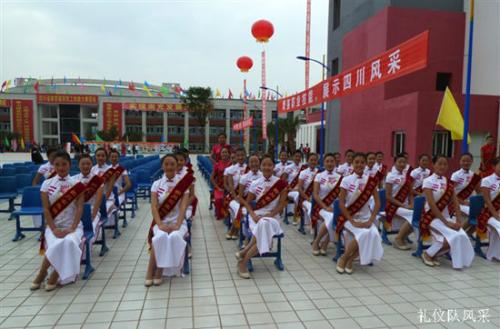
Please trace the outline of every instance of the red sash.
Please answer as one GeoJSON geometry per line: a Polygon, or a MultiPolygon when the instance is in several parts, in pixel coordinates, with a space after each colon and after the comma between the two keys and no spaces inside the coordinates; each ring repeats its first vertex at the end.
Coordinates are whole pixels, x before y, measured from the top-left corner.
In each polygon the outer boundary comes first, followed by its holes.
{"type": "MultiPolygon", "coordinates": [[[[220,212],[222,217],[225,218],[229,216],[229,205],[233,198],[230,193],[229,193],[225,195],[220,212]]],[[[246,167],[243,174],[245,174],[249,172],[250,170],[248,166],[246,166],[246,167]]],[[[237,186],[235,190],[236,196],[238,195],[238,188],[237,186]]],[[[229,178],[232,179],[232,178],[233,177],[229,178]]]]}
{"type": "Polygon", "coordinates": [[[383,164],[382,165],[379,170],[379,173],[380,171],[382,175],[385,176],[387,172],[387,165],[383,164]]]}
{"type": "MultiPolygon", "coordinates": [[[[348,212],[352,215],[358,212],[368,201],[378,184],[378,180],[376,177],[370,176],[367,181],[366,186],[356,200],[347,208],[348,212]]],[[[336,228],[336,237],[338,240],[341,230],[343,229],[346,219],[342,214],[338,218],[336,228]]]]}
{"type": "Polygon", "coordinates": [[[86,185],[86,188],[84,200],[85,202],[89,201],[100,187],[102,185],[103,181],[102,177],[98,176],[99,175],[94,175],[86,185]]]}
{"type": "MultiPolygon", "coordinates": [[[[194,177],[191,175],[185,175],[176,185],[163,202],[160,206],[158,210],[160,219],[168,215],[181,199],[184,194],[189,188],[194,181],[194,177]]],[[[153,228],[156,223],[155,222],[154,218],[153,218],[150,225],[147,241],[150,249],[153,236],[153,228]]]]}
{"type": "Polygon", "coordinates": [[[112,178],[115,173],[116,170],[114,168],[110,167],[107,171],[102,174],[101,177],[102,179],[104,184],[105,184],[112,178]]]}
{"type": "MultiPolygon", "coordinates": [[[[402,203],[406,200],[410,192],[411,186],[413,179],[410,175],[406,175],[406,179],[405,182],[398,192],[394,198],[398,201],[402,203]]],[[[386,203],[385,211],[386,215],[384,225],[387,231],[392,229],[392,220],[399,206],[396,205],[390,202],[386,203]]]]}
{"type": "Polygon", "coordinates": [[[303,170],[307,169],[309,167],[306,165],[302,165],[302,166],[299,170],[299,171],[296,176],[290,183],[288,186],[289,190],[291,190],[295,188],[298,182],[300,174],[303,170]]]}
{"type": "MultiPolygon", "coordinates": [[[[338,196],[340,192],[340,185],[343,177],[341,176],[339,180],[335,186],[322,200],[322,202],[326,205],[331,205],[338,196]]],[[[312,228],[316,227],[316,224],[319,217],[319,214],[322,208],[321,207],[318,203],[315,203],[311,213],[311,218],[312,228]]]]}
{"type": "Polygon", "coordinates": [[[279,180],[257,201],[254,210],[258,210],[266,206],[276,199],[279,196],[283,189],[287,188],[287,182],[281,179],[277,179],[279,180]]]}
{"type": "MultiPolygon", "coordinates": [[[[301,215],[302,209],[302,205],[304,200],[301,195],[299,198],[297,205],[295,209],[295,217],[297,217],[301,215]]],[[[308,198],[312,195],[314,180],[315,177],[317,173],[315,173],[308,187],[304,192],[308,198]]]]}
{"type": "MultiPolygon", "coordinates": [[[[457,194],[457,198],[460,200],[465,200],[469,198],[469,197],[473,192],[478,183],[481,181],[481,177],[479,175],[475,174],[472,177],[471,181],[469,183],[461,192],[457,194]]],[[[450,214],[451,215],[455,213],[454,205],[455,204],[451,203],[448,205],[448,209],[450,214]]]]}
{"type": "MultiPolygon", "coordinates": [[[[54,219],[63,211],[79,196],[86,191],[86,187],[82,182],[78,182],[67,191],[60,197],[50,206],[49,210],[53,219],[54,219]]],[[[39,254],[44,256],[45,250],[45,240],[44,235],[45,229],[41,233],[39,254]]]]}
{"type": "Polygon", "coordinates": [[[116,178],[119,178],[121,175],[125,170],[125,168],[119,165],[115,168],[114,167],[116,178]]]}
{"type": "MultiPolygon", "coordinates": [[[[476,233],[478,237],[482,240],[486,239],[487,231],[487,223],[489,219],[489,218],[493,216],[490,211],[486,204],[485,203],[484,207],[478,217],[477,221],[478,223],[476,229],[476,233]]],[[[492,202],[494,208],[497,212],[500,208],[500,194],[498,194],[492,202]]]]}
{"type": "MultiPolygon", "coordinates": [[[[429,210],[424,213],[419,223],[420,233],[424,241],[430,239],[430,224],[435,217],[430,208],[429,210]]],[[[452,200],[454,190],[454,186],[452,181],[448,179],[448,183],[444,193],[441,197],[436,203],[436,205],[439,211],[443,211],[449,204],[452,200]]]]}
{"type": "Polygon", "coordinates": [[[47,179],[49,179],[55,177],[57,173],[56,172],[54,169],[49,175],[47,179]]]}

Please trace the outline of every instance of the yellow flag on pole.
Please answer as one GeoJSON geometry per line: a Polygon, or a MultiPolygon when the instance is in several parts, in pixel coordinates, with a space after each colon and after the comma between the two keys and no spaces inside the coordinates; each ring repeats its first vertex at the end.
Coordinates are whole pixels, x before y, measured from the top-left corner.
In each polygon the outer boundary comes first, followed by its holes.
{"type": "MultiPolygon", "coordinates": [[[[447,87],[444,94],[436,124],[437,124],[450,131],[452,140],[463,140],[464,121],[462,115],[458,106],[453,97],[452,93],[447,87]]],[[[470,144],[470,134],[468,137],[468,144],[470,144]]]]}
{"type": "Polygon", "coordinates": [[[216,92],[215,96],[217,97],[221,97],[221,91],[217,88],[216,87],[216,92]]]}

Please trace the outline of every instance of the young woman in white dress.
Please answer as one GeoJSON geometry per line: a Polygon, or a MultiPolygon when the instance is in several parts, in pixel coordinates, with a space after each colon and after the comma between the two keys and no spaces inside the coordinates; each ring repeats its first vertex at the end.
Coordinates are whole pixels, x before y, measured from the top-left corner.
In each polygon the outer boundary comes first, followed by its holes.
{"type": "MultiPolygon", "coordinates": [[[[430,176],[431,172],[429,168],[431,160],[428,154],[421,154],[418,159],[419,166],[411,171],[410,174],[414,181],[413,184],[413,191],[414,195],[418,196],[423,195],[423,190],[422,188],[423,180],[430,176]]],[[[406,175],[406,170],[402,172],[406,175]]],[[[407,169],[409,166],[407,164],[407,169]]]]}
{"type": "Polygon", "coordinates": [[[116,211],[115,202],[111,195],[112,193],[114,181],[113,176],[115,175],[107,175],[113,171],[111,165],[107,164],[108,156],[107,151],[101,147],[95,150],[95,154],[96,164],[92,167],[91,172],[93,175],[97,175],[102,177],[106,180],[103,184],[103,196],[106,201],[106,207],[108,216],[108,220],[107,225],[114,225],[115,216],[111,216],[112,213],[116,211]]]}
{"type": "Polygon", "coordinates": [[[45,254],[38,274],[31,286],[31,290],[36,290],[40,288],[47,275],[48,269],[52,266],[53,270],[45,286],[45,290],[50,291],[55,289],[58,283],[65,284],[76,280],[80,271],[80,264],[82,253],[80,246],[83,233],[83,228],[80,220],[82,215],[85,186],[69,176],[71,160],[68,154],[62,150],[55,153],[54,160],[55,176],[44,181],[41,187],[41,197],[44,210],[44,216],[47,224],[42,241],[41,252],[45,254]]]}
{"type": "Polygon", "coordinates": [[[335,172],[335,156],[331,153],[329,153],[324,156],[324,162],[325,170],[317,175],[314,180],[313,195],[316,205],[311,212],[314,220],[315,213],[319,209],[319,217],[323,220],[318,233],[312,245],[312,251],[313,255],[326,255],[326,251],[330,240],[334,241],[333,218],[333,202],[340,191],[339,181],[343,178],[339,174],[335,172]],[[326,202],[325,198],[329,199],[327,203],[326,202]]]}
{"type": "Polygon", "coordinates": [[[279,155],[279,161],[275,166],[274,174],[276,177],[284,179],[283,173],[284,175],[285,171],[285,170],[289,163],[288,162],[288,155],[286,151],[281,151],[279,155]]]}
{"type": "Polygon", "coordinates": [[[176,275],[180,276],[184,261],[186,246],[186,242],[184,238],[188,231],[187,225],[185,221],[185,213],[188,205],[189,193],[189,188],[193,181],[193,176],[187,175],[181,178],[177,173],[177,161],[175,155],[169,154],[162,158],[162,167],[164,171],[164,175],[158,180],[153,183],[151,190],[151,208],[153,219],[150,229],[148,240],[150,244],[150,258],[145,281],[145,286],[160,285],[163,280],[163,276],[172,276],[176,275]],[[160,213],[163,206],[168,208],[162,218],[160,213]],[[180,182],[185,184],[180,186],[180,182]]]}
{"type": "MultiPolygon", "coordinates": [[[[48,162],[43,164],[39,167],[35,176],[32,182],[32,186],[40,185],[41,180],[51,178],[56,174],[53,163],[57,149],[51,146],[46,153],[48,162]]],[[[42,216],[36,215],[37,216],[32,216],[33,226],[36,227],[40,227],[42,224],[42,216]]]]}
{"type": "Polygon", "coordinates": [[[308,168],[300,172],[297,186],[296,188],[299,193],[299,198],[298,202],[296,215],[294,219],[296,223],[299,219],[299,211],[302,211],[302,215],[304,216],[304,224],[309,226],[310,222],[311,203],[313,183],[314,178],[318,171],[317,167],[318,161],[318,155],[315,153],[309,153],[307,158],[308,168]]]}
{"type": "MultiPolygon", "coordinates": [[[[298,182],[298,178],[301,170],[305,169],[305,165],[303,166],[301,162],[303,157],[302,152],[298,150],[294,152],[293,158],[293,162],[286,166],[281,178],[288,182],[288,200],[293,203],[287,205],[287,209],[286,210],[288,214],[293,213],[296,206],[297,206],[299,198],[299,193],[296,189],[298,182]]],[[[298,225],[294,220],[293,225],[298,225]]]]}
{"type": "MultiPolygon", "coordinates": [[[[465,153],[460,156],[460,169],[454,172],[451,176],[451,180],[454,185],[455,195],[456,193],[460,206],[460,210],[465,216],[469,216],[469,198],[471,194],[475,192],[480,193],[480,184],[481,180],[479,175],[475,174],[471,169],[473,162],[473,155],[470,153],[465,153]]],[[[468,225],[464,224],[464,229],[467,229],[468,225]]]]}
{"type": "Polygon", "coordinates": [[[412,223],[413,215],[413,180],[404,170],[407,165],[407,160],[404,155],[400,154],[395,157],[394,168],[387,176],[385,184],[386,198],[386,222],[383,224],[391,230],[400,230],[396,236],[393,244],[395,248],[402,250],[408,250],[412,247],[406,244],[406,239],[413,231],[412,223]]]}
{"type": "Polygon", "coordinates": [[[456,211],[454,217],[450,216],[449,209],[450,204],[455,209],[459,209],[459,203],[453,188],[453,183],[449,182],[445,175],[448,169],[448,161],[446,157],[438,155],[433,158],[433,165],[434,173],[423,181],[423,193],[426,199],[425,213],[422,215],[419,232],[425,240],[429,234],[429,230],[432,235],[432,245],[422,253],[422,259],[425,265],[432,266],[440,265],[437,257],[448,252],[450,253],[453,268],[458,269],[470,266],[474,258],[474,251],[472,245],[468,236],[462,228],[462,216],[460,211],[456,211]]]}
{"type": "Polygon", "coordinates": [[[247,198],[241,201],[248,211],[249,228],[253,235],[250,241],[242,251],[235,253],[238,260],[238,273],[241,278],[249,279],[250,275],[246,267],[249,260],[258,253],[263,254],[270,252],[272,245],[272,240],[274,236],[283,233],[278,220],[286,204],[287,190],[287,182],[274,176],[274,163],[271,157],[267,155],[261,160],[261,167],[262,177],[256,180],[250,185],[247,198]],[[250,205],[255,200],[257,210],[250,205]]]}
{"type": "Polygon", "coordinates": [[[500,261],[500,157],[493,160],[494,169],[494,173],[482,179],[481,186],[481,194],[483,195],[485,203],[485,208],[480,215],[478,219],[478,237],[481,238],[486,234],[485,226],[489,234],[489,244],[486,256],[488,260],[493,260],[500,261]]]}
{"type": "MultiPolygon", "coordinates": [[[[339,221],[344,221],[344,233],[346,246],[345,251],[341,258],[338,260],[336,269],[339,274],[345,273],[350,274],[353,272],[353,261],[359,256],[360,265],[367,265],[382,259],[383,255],[383,250],[381,238],[377,228],[374,223],[380,206],[380,202],[377,190],[378,179],[364,174],[364,170],[366,165],[366,156],[361,153],[356,153],[353,157],[353,174],[343,178],[340,186],[339,205],[344,220],[339,217],[339,221]],[[373,209],[370,209],[369,200],[372,196],[374,200],[374,204],[373,209]]],[[[337,230],[343,226],[338,222],[337,230]]]]}
{"type": "Polygon", "coordinates": [[[337,173],[344,177],[351,175],[353,172],[353,167],[352,165],[353,161],[353,157],[355,153],[352,149],[347,149],[344,154],[345,162],[341,164],[338,164],[338,166],[336,169],[337,173]]]}
{"type": "MultiPolygon", "coordinates": [[[[246,153],[244,148],[239,148],[235,150],[237,163],[229,167],[225,171],[225,188],[230,197],[231,201],[225,204],[228,209],[230,217],[232,213],[231,211],[230,204],[233,200],[238,200],[239,184],[240,179],[247,171],[246,157],[246,153]]],[[[233,225],[234,217],[231,217],[231,226],[229,230],[226,235],[226,240],[238,240],[238,229],[237,225],[233,225]]]]}
{"type": "Polygon", "coordinates": [[[109,158],[111,163],[111,168],[115,169],[119,168],[124,169],[119,176],[117,172],[114,177],[114,187],[116,187],[118,192],[118,200],[120,207],[125,200],[125,194],[132,186],[129,176],[127,169],[121,168],[119,163],[120,155],[116,149],[112,149],[109,154],[109,158]]]}

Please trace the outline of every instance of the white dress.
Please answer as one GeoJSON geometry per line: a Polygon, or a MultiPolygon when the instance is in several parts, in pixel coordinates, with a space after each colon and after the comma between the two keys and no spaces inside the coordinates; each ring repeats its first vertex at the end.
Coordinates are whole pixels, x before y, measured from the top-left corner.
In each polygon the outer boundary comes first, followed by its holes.
{"type": "MultiPolygon", "coordinates": [[[[116,208],[113,193],[111,193],[109,198],[106,201],[106,207],[107,211],[108,219],[107,225],[112,226],[115,224],[115,216],[112,216],[113,213],[116,212],[116,208]]],[[[97,164],[93,166],[91,170],[91,174],[101,176],[110,168],[111,168],[111,165],[105,164],[102,166],[100,166],[97,164]]],[[[104,198],[107,190],[109,182],[104,184],[103,192],[104,198]]]]}
{"type": "MultiPolygon", "coordinates": [[[[325,170],[315,176],[314,181],[319,184],[319,197],[323,200],[337,185],[342,176],[334,171],[330,172],[325,170]]],[[[334,215],[333,212],[326,211],[325,209],[321,209],[319,213],[320,218],[322,218],[328,231],[331,241],[335,240],[334,239],[333,220],[334,215]]],[[[327,205],[333,207],[333,203],[332,205],[327,205]]]]}
{"type": "MultiPolygon", "coordinates": [[[[287,181],[289,185],[298,175],[299,175],[302,164],[291,163],[285,167],[285,171],[284,171],[287,175],[287,181]]],[[[298,203],[299,193],[298,191],[294,190],[293,191],[289,191],[288,195],[288,199],[293,202],[293,206],[292,204],[290,210],[287,204],[287,212],[293,212],[294,206],[298,203]]]]}
{"type": "MultiPolygon", "coordinates": [[[[500,222],[493,217],[489,217],[487,224],[487,228],[489,233],[489,245],[488,250],[486,256],[489,261],[494,259],[500,260],[500,222]]],[[[493,173],[493,174],[482,179],[481,186],[490,190],[490,197],[492,201],[495,199],[500,192],[500,177],[493,173]]]]}
{"type": "MultiPolygon", "coordinates": [[[[279,214],[274,217],[263,217],[257,222],[249,215],[249,228],[256,239],[257,248],[260,255],[271,251],[273,236],[278,235],[283,233],[278,220],[279,214]]],[[[262,176],[262,177],[252,182],[249,188],[249,192],[256,196],[254,197],[257,203],[261,197],[279,180],[277,177],[273,176],[268,179],[262,176]]],[[[269,213],[279,205],[280,196],[279,195],[266,206],[255,211],[255,215],[264,215],[269,213]]]]}
{"type": "MultiPolygon", "coordinates": [[[[100,226],[99,222],[100,218],[100,213],[98,210],[95,218],[92,219],[92,223],[94,230],[94,236],[93,240],[95,241],[97,238],[99,234],[100,230],[100,226]]],[[[91,179],[95,176],[94,174],[90,173],[86,176],[85,176],[81,173],[78,174],[71,177],[71,178],[84,184],[88,184],[91,179]]],[[[84,204],[89,204],[91,207],[91,213],[93,210],[94,204],[97,196],[97,192],[84,204]]]]}
{"type": "MultiPolygon", "coordinates": [[[[377,228],[374,223],[368,228],[358,228],[353,226],[350,221],[346,221],[344,225],[345,229],[344,232],[352,234],[356,240],[358,245],[360,264],[365,265],[381,260],[384,252],[381,239],[377,228]]],[[[362,175],[360,178],[357,174],[353,174],[342,179],[341,186],[346,192],[346,207],[349,207],[358,197],[364,189],[369,177],[368,175],[362,175]]],[[[354,221],[362,223],[369,221],[371,214],[368,201],[366,202],[358,212],[352,215],[354,221]]],[[[346,234],[346,244],[349,240],[349,234],[346,234]]]]}
{"type": "MultiPolygon", "coordinates": [[[[64,284],[75,281],[80,272],[80,263],[82,255],[81,242],[83,234],[83,228],[80,222],[75,231],[67,235],[63,238],[57,238],[48,225],[45,230],[45,246],[46,248],[45,255],[54,269],[59,275],[60,284],[64,284]]],[[[41,187],[41,192],[47,193],[50,205],[51,205],[78,182],[69,176],[62,178],[57,175],[55,177],[45,180],[41,187]]],[[[56,228],[69,228],[73,224],[76,208],[76,204],[74,200],[70,205],[65,208],[57,217],[53,218],[56,228]]]]}
{"type": "Polygon", "coordinates": [[[343,163],[336,168],[336,172],[342,176],[345,177],[350,175],[353,173],[353,169],[352,165],[351,165],[346,162],[344,163],[343,163]]]}
{"type": "MultiPolygon", "coordinates": [[[[312,171],[310,167],[301,172],[299,176],[299,185],[301,180],[302,182],[302,186],[301,186],[304,192],[311,186],[312,189],[313,180],[318,170],[315,167],[312,171]]],[[[307,226],[310,222],[311,210],[311,202],[305,199],[302,203],[302,208],[304,216],[304,222],[307,226]]],[[[311,195],[312,197],[312,192],[311,195]]]]}
{"type": "MultiPolygon", "coordinates": [[[[389,173],[386,178],[386,184],[390,184],[392,187],[392,197],[395,197],[406,182],[407,175],[403,172],[399,172],[396,170],[389,173]]],[[[406,220],[411,226],[413,217],[413,210],[401,207],[398,207],[392,222],[392,226],[393,230],[398,230],[402,224],[401,218],[402,219],[406,220]]],[[[409,204],[409,200],[408,196],[403,202],[404,206],[409,204]]]]}
{"type": "MultiPolygon", "coordinates": [[[[244,187],[243,192],[243,196],[241,197],[246,197],[247,193],[248,195],[249,188],[252,182],[262,177],[262,173],[259,171],[255,172],[251,171],[247,173],[243,175],[242,175],[239,181],[239,185],[241,185],[244,187]]],[[[232,200],[229,205],[230,211],[230,215],[232,220],[235,218],[241,206],[238,200],[232,200]]],[[[242,215],[245,216],[247,212],[245,208],[243,208],[242,211],[242,215]]]]}
{"type": "Polygon", "coordinates": [[[274,174],[276,177],[281,178],[281,177],[285,171],[286,167],[290,164],[288,162],[284,162],[284,163],[280,161],[280,162],[275,165],[274,174]]]}
{"type": "MultiPolygon", "coordinates": [[[[474,258],[474,252],[473,247],[468,236],[462,228],[457,231],[448,227],[438,218],[434,218],[430,224],[431,231],[433,239],[432,245],[426,251],[430,257],[434,257],[442,247],[445,239],[450,244],[450,253],[452,260],[452,267],[458,269],[470,266],[474,258]]],[[[437,202],[446,191],[447,183],[447,178],[443,176],[439,177],[436,173],[423,180],[423,188],[432,190],[434,200],[437,202]]],[[[448,207],[446,206],[442,212],[444,218],[449,222],[455,223],[457,218],[449,216],[448,207]]],[[[430,208],[427,202],[425,206],[425,211],[428,211],[430,208]]]]}
{"type": "MultiPolygon", "coordinates": [[[[184,220],[179,230],[168,233],[164,232],[155,224],[153,230],[152,246],[154,250],[156,262],[158,268],[163,268],[163,275],[168,276],[181,275],[181,270],[183,266],[184,262],[185,249],[187,244],[184,238],[188,231],[187,225],[184,220]]],[[[158,194],[158,202],[160,206],[181,179],[177,174],[171,181],[165,176],[154,182],[150,192],[158,194]]],[[[176,224],[179,213],[182,197],[172,210],[161,221],[166,224],[176,224]]],[[[188,190],[184,194],[189,194],[188,190]]]]}
{"type": "MultiPolygon", "coordinates": [[[[424,169],[420,167],[414,169],[410,172],[410,176],[414,179],[413,186],[413,190],[415,190],[422,186],[424,179],[425,179],[430,176],[430,170],[428,169],[424,169]]],[[[406,175],[407,170],[402,172],[402,173],[406,175]]]]}
{"type": "MultiPolygon", "coordinates": [[[[124,184],[124,176],[128,176],[129,175],[127,170],[125,169],[118,178],[117,177],[114,185],[117,189],[118,192],[123,188],[124,184]]],[[[122,205],[125,200],[125,193],[123,193],[118,195],[118,201],[120,206],[122,205]]],[[[114,169],[121,165],[118,164],[114,166],[112,166],[114,169]]]]}
{"type": "MultiPolygon", "coordinates": [[[[54,169],[53,165],[49,162],[46,163],[41,165],[38,170],[37,173],[41,175],[46,179],[53,173],[54,169]]],[[[38,215],[34,215],[36,216],[32,216],[33,226],[36,227],[41,227],[42,225],[42,216],[38,215]]]]}
{"type": "MultiPolygon", "coordinates": [[[[464,189],[468,186],[472,179],[475,173],[470,170],[466,171],[464,169],[460,169],[456,171],[451,175],[451,180],[454,184],[455,195],[456,194],[457,195],[464,189]]],[[[469,206],[460,204],[460,211],[468,216],[469,214],[469,206]]]]}

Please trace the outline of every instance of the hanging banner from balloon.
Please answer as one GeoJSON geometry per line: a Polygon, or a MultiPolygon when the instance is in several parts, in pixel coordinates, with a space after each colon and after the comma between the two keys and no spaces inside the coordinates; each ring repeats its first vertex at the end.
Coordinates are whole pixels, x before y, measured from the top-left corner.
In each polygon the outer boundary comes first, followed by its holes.
{"type": "Polygon", "coordinates": [[[307,89],[297,93],[295,95],[279,99],[277,104],[279,113],[285,113],[300,110],[360,91],[367,89],[380,84],[403,76],[426,67],[428,59],[428,47],[429,31],[426,31],[356,66],[337,75],[331,77],[307,89]]]}

